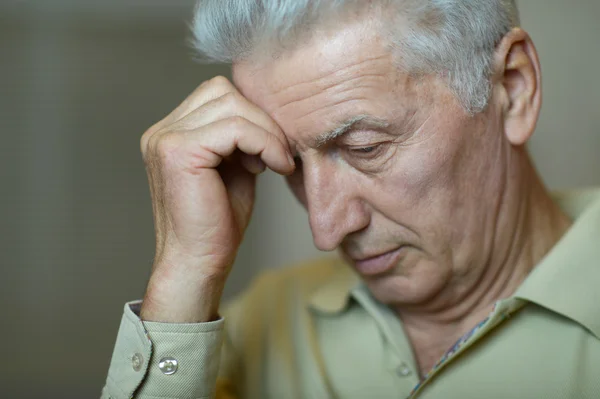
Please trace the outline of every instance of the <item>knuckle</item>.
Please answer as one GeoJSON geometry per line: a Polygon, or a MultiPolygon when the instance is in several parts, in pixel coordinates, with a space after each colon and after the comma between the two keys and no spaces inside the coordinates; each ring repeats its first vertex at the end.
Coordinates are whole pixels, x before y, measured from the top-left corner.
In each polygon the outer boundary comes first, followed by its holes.
{"type": "Polygon", "coordinates": [[[228,79],[223,76],[219,75],[212,78],[208,81],[208,85],[216,87],[225,88],[230,88],[233,86],[232,85],[228,79]]]}
{"type": "Polygon", "coordinates": [[[221,100],[222,105],[227,107],[234,108],[238,107],[241,105],[239,96],[234,92],[229,92],[222,96],[220,102],[221,100]]]}
{"type": "Polygon", "coordinates": [[[284,143],[288,143],[285,135],[281,129],[280,130],[279,126],[273,121],[270,122],[271,131],[274,132],[274,135],[283,146],[285,147],[284,143]]]}
{"type": "Polygon", "coordinates": [[[243,128],[248,126],[246,119],[241,116],[237,115],[229,117],[225,120],[226,128],[233,130],[239,130],[243,128]]]}
{"type": "Polygon", "coordinates": [[[156,139],[154,145],[155,150],[158,155],[163,156],[170,154],[176,150],[180,146],[180,142],[179,135],[171,133],[169,134],[165,134],[156,139]]]}
{"type": "Polygon", "coordinates": [[[149,149],[150,142],[153,136],[155,136],[157,132],[157,125],[154,125],[149,128],[141,135],[140,140],[140,149],[144,157],[147,153],[149,149]]]}
{"type": "Polygon", "coordinates": [[[148,166],[153,167],[164,163],[170,159],[176,159],[177,155],[173,155],[181,146],[181,139],[180,135],[170,132],[172,133],[155,134],[148,139],[147,148],[146,152],[144,154],[144,160],[148,166]]]}
{"type": "Polygon", "coordinates": [[[150,133],[151,132],[147,131],[140,137],[140,149],[142,153],[143,154],[145,154],[147,152],[147,148],[150,137],[150,133]]]}
{"type": "Polygon", "coordinates": [[[282,152],[286,152],[286,149],[280,138],[272,134],[267,134],[265,139],[265,143],[264,146],[265,151],[270,151],[274,152],[278,154],[282,152]]]}

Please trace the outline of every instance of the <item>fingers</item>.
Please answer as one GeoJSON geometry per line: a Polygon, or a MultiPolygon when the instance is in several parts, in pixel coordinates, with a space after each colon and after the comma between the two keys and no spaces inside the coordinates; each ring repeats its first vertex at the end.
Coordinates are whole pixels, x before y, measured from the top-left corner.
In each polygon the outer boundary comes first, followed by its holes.
{"type": "Polygon", "coordinates": [[[178,129],[182,129],[187,130],[212,123],[218,120],[238,116],[242,117],[259,126],[277,137],[284,145],[289,153],[290,151],[288,142],[283,132],[272,118],[257,106],[246,99],[238,92],[229,92],[206,103],[201,107],[194,110],[173,125],[178,129]]]}
{"type": "MultiPolygon", "coordinates": [[[[219,76],[203,83],[178,107],[167,117],[147,130],[142,137],[140,145],[143,154],[147,151],[148,142],[158,132],[165,129],[172,131],[191,131],[214,123],[218,121],[236,117],[240,117],[263,129],[273,135],[280,142],[291,159],[291,153],[287,139],[275,121],[260,108],[243,97],[228,79],[219,76]]],[[[242,162],[250,172],[255,173],[261,169],[262,165],[255,160],[243,158],[242,162]]]]}
{"type": "Polygon", "coordinates": [[[246,155],[242,157],[242,165],[252,173],[258,173],[263,166],[252,157],[257,157],[266,166],[278,173],[286,175],[294,172],[294,163],[285,145],[275,136],[261,127],[239,116],[234,116],[224,119],[218,120],[193,130],[180,131],[154,135],[149,139],[147,151],[146,161],[151,163],[153,159],[159,159],[172,165],[183,165],[193,171],[198,170],[218,167],[224,158],[229,157],[238,149],[246,155]]]}
{"type": "Polygon", "coordinates": [[[254,156],[246,154],[242,154],[241,159],[241,163],[246,170],[251,173],[257,175],[264,172],[266,168],[265,163],[258,156],[254,156]]]}
{"type": "Polygon", "coordinates": [[[228,93],[238,93],[238,91],[232,83],[226,78],[222,76],[217,76],[202,83],[173,111],[167,117],[165,123],[170,124],[185,117],[190,113],[207,103],[228,93]]]}
{"type": "Polygon", "coordinates": [[[205,104],[230,92],[237,92],[237,90],[229,80],[222,76],[217,76],[200,84],[184,101],[167,116],[149,128],[142,136],[140,143],[142,152],[145,152],[149,139],[158,131],[174,123],[205,104]]]}
{"type": "Polygon", "coordinates": [[[211,158],[210,167],[217,167],[223,158],[232,155],[237,148],[247,156],[242,157],[243,165],[252,173],[258,172],[263,165],[255,161],[257,157],[266,166],[278,173],[286,175],[294,172],[294,162],[289,153],[286,145],[275,136],[261,127],[246,119],[239,116],[235,116],[216,121],[196,130],[185,133],[187,144],[192,149],[197,148],[201,151],[207,151],[206,156],[211,158]]]}

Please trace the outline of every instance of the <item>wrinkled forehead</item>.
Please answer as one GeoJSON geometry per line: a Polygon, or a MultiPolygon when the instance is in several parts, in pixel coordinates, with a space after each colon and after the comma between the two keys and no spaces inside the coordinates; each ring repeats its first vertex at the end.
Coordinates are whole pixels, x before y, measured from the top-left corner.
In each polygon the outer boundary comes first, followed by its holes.
{"type": "Polygon", "coordinates": [[[397,105],[395,114],[401,113],[404,108],[402,103],[415,104],[412,86],[409,77],[398,69],[389,50],[376,30],[369,23],[355,22],[335,31],[325,31],[315,34],[310,42],[272,59],[239,63],[233,66],[234,82],[243,95],[264,110],[279,123],[286,133],[294,136],[293,129],[314,133],[335,128],[335,124],[359,115],[370,115],[383,119],[388,118],[386,105],[394,101],[397,105]]]}
{"type": "Polygon", "coordinates": [[[372,59],[388,57],[392,54],[386,50],[378,31],[368,20],[356,20],[335,29],[327,28],[317,29],[306,43],[299,43],[292,49],[281,51],[274,55],[266,55],[260,58],[250,58],[246,61],[233,64],[233,75],[234,81],[243,94],[252,100],[258,100],[252,96],[276,93],[299,84],[322,80],[348,77],[349,73],[361,71],[350,67],[362,62],[372,59]]]}

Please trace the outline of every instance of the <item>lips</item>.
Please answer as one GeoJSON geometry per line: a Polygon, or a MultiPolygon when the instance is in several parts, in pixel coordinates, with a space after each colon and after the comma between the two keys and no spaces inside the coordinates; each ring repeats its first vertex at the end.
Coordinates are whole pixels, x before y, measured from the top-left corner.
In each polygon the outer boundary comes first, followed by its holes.
{"type": "Polygon", "coordinates": [[[359,260],[352,260],[356,269],[361,275],[368,276],[372,276],[385,273],[394,268],[398,262],[403,247],[398,248],[398,249],[375,256],[359,260]]]}

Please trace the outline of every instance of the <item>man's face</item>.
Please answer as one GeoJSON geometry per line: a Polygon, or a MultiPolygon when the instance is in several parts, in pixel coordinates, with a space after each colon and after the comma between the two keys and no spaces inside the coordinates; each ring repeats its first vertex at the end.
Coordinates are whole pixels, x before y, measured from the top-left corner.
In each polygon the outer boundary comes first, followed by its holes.
{"type": "Polygon", "coordinates": [[[235,83],[245,96],[268,113],[282,128],[296,157],[297,172],[287,179],[290,187],[308,212],[315,245],[322,250],[339,249],[379,300],[390,305],[426,305],[434,308],[449,300],[456,300],[479,280],[494,240],[495,218],[506,176],[507,144],[502,132],[502,121],[495,106],[474,117],[467,115],[440,78],[432,77],[412,78],[398,69],[380,37],[367,24],[355,23],[333,33],[323,34],[297,49],[269,62],[236,64],[233,70],[235,83]]]}

